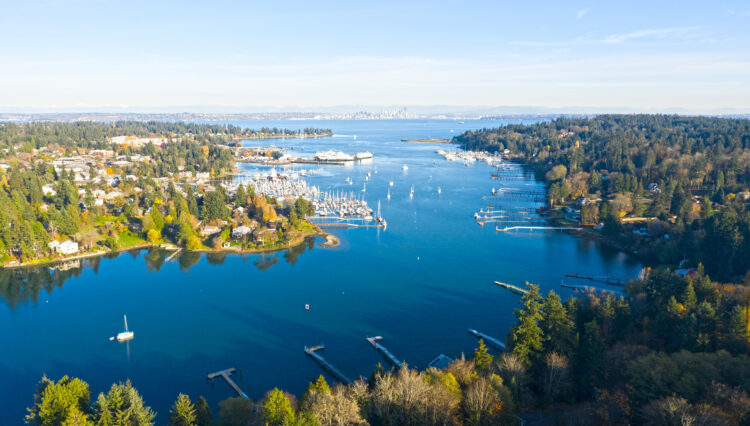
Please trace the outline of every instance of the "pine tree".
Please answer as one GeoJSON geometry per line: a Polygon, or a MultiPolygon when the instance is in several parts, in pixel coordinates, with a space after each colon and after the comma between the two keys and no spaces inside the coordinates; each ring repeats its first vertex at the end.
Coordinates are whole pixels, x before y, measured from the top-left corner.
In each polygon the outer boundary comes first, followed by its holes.
{"type": "Polygon", "coordinates": [[[280,426],[290,425],[294,422],[295,418],[294,412],[291,406],[291,403],[281,390],[274,388],[268,395],[267,399],[263,406],[263,413],[267,425],[280,426]]]}
{"type": "Polygon", "coordinates": [[[199,212],[196,198],[193,189],[191,185],[187,185],[187,200],[189,212],[195,217],[198,217],[199,212]]]}
{"type": "Polygon", "coordinates": [[[520,360],[527,363],[535,359],[542,349],[543,334],[538,322],[542,319],[539,300],[541,299],[539,292],[539,286],[528,283],[526,284],[527,292],[522,299],[523,308],[516,311],[517,324],[512,327],[510,332],[509,341],[512,353],[519,357],[520,360]]]}
{"type": "Polygon", "coordinates": [[[244,187],[240,184],[237,189],[235,196],[234,202],[236,206],[245,206],[247,203],[247,196],[244,187]]]}
{"type": "Polygon", "coordinates": [[[474,361],[477,369],[482,372],[486,373],[489,372],[492,365],[492,357],[489,353],[483,339],[480,338],[479,341],[478,346],[475,350],[474,355],[474,361]]]}
{"type": "Polygon", "coordinates": [[[184,394],[180,393],[177,398],[170,411],[170,418],[168,423],[171,425],[180,426],[191,426],[196,425],[196,421],[197,417],[195,407],[191,402],[189,396],[184,394]]]}
{"type": "Polygon", "coordinates": [[[213,419],[213,414],[206,400],[203,396],[200,396],[198,400],[195,404],[196,418],[196,425],[201,426],[208,426],[212,423],[213,419]]]}
{"type": "Polygon", "coordinates": [[[572,345],[574,324],[568,314],[567,310],[562,305],[560,297],[551,290],[542,303],[542,318],[540,322],[540,326],[544,340],[544,352],[557,352],[570,357],[573,349],[572,345]]]}

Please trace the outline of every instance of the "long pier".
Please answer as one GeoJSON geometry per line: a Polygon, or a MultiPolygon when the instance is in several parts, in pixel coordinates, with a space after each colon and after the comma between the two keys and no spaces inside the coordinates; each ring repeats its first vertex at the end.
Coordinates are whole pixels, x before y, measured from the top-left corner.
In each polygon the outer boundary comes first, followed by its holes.
{"type": "Polygon", "coordinates": [[[579,231],[584,228],[579,227],[563,227],[541,226],[512,226],[510,227],[500,228],[496,227],[496,231],[506,232],[516,230],[572,230],[579,231]]]}
{"type": "Polygon", "coordinates": [[[345,384],[350,384],[351,380],[341,372],[332,365],[325,360],[322,356],[316,353],[316,351],[325,349],[324,345],[320,345],[309,347],[305,346],[304,350],[306,354],[313,358],[317,362],[337,379],[345,384]]]}
{"type": "Polygon", "coordinates": [[[494,347],[499,350],[504,351],[506,350],[506,345],[495,338],[478,331],[474,329],[468,329],[469,333],[477,337],[482,339],[490,345],[494,347]]]}
{"type": "Polygon", "coordinates": [[[528,294],[528,291],[524,289],[518,287],[514,285],[501,282],[497,281],[494,281],[494,283],[513,292],[520,294],[524,294],[522,295],[528,294]]]}
{"type": "Polygon", "coordinates": [[[573,278],[582,279],[599,282],[602,282],[606,284],[624,285],[629,280],[625,279],[605,276],[587,276],[575,274],[569,274],[567,273],[563,276],[573,278]]]}
{"type": "Polygon", "coordinates": [[[212,380],[215,378],[220,376],[224,378],[231,387],[237,392],[240,397],[249,398],[229,376],[236,372],[236,367],[227,369],[208,374],[206,378],[212,380]]]}
{"type": "Polygon", "coordinates": [[[403,362],[394,356],[389,350],[376,341],[382,340],[382,336],[375,336],[373,337],[366,337],[367,342],[368,341],[390,361],[395,367],[399,369],[403,367],[403,362]]]}

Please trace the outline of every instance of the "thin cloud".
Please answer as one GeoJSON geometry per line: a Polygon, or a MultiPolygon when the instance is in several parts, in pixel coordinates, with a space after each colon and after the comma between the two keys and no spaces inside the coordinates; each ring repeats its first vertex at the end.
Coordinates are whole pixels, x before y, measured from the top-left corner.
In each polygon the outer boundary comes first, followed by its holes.
{"type": "Polygon", "coordinates": [[[576,15],[579,20],[583,18],[589,11],[591,9],[587,8],[585,8],[577,11],[576,15]]]}
{"type": "Polygon", "coordinates": [[[614,34],[606,37],[603,42],[607,44],[618,44],[629,40],[655,37],[659,38],[672,37],[684,37],[694,30],[696,28],[690,27],[685,27],[681,28],[675,28],[653,29],[641,30],[620,34],[614,34]]]}

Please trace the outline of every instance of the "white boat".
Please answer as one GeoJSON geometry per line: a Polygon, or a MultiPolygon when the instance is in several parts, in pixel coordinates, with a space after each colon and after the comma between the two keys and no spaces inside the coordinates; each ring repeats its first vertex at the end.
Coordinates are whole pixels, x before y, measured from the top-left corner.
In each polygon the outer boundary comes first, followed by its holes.
{"type": "Polygon", "coordinates": [[[389,184],[390,187],[393,187],[394,186],[394,182],[392,181],[390,181],[389,184]]]}
{"type": "Polygon", "coordinates": [[[363,184],[363,187],[361,191],[364,192],[366,192],[366,184],[363,184]]]}
{"type": "Polygon", "coordinates": [[[134,338],[134,332],[128,330],[127,319],[125,314],[124,317],[124,323],[125,331],[121,332],[117,334],[116,339],[120,342],[130,340],[134,338]]]}
{"type": "Polygon", "coordinates": [[[365,151],[367,152],[361,152],[354,155],[354,158],[357,160],[371,159],[373,158],[373,154],[369,152],[365,151]]]}
{"type": "Polygon", "coordinates": [[[390,200],[391,198],[390,189],[388,189],[387,195],[387,199],[390,200]]]}
{"type": "Polygon", "coordinates": [[[407,169],[408,171],[408,167],[407,165],[403,165],[402,168],[402,170],[406,171],[407,169]]]}
{"type": "Polygon", "coordinates": [[[439,186],[437,189],[437,193],[440,194],[441,194],[441,189],[439,186]]]}
{"type": "Polygon", "coordinates": [[[337,151],[329,150],[330,151],[320,152],[316,153],[313,158],[318,161],[327,162],[347,162],[354,161],[355,157],[345,153],[341,151],[337,151]]]}
{"type": "Polygon", "coordinates": [[[410,192],[410,198],[413,198],[414,192],[414,188],[412,185],[410,192]]]}

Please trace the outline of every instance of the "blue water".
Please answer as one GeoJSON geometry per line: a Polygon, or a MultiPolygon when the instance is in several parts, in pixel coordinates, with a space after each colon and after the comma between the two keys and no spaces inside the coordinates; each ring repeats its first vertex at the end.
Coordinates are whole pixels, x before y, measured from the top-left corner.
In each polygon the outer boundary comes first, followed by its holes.
{"type": "MultiPolygon", "coordinates": [[[[307,179],[324,190],[360,191],[367,171],[372,172],[365,196],[374,208],[381,199],[382,212],[388,223],[387,231],[371,228],[332,231],[342,240],[337,248],[319,248],[314,242],[292,253],[214,256],[187,254],[165,265],[163,252],[147,250],[83,262],[84,267],[51,275],[48,269],[0,273],[0,335],[4,344],[0,361],[0,424],[20,423],[42,373],[56,380],[67,373],[89,382],[94,398],[116,381],[130,379],[163,421],[178,392],[205,396],[214,407],[220,400],[235,395],[226,383],[217,380],[213,388],[206,381],[206,373],[235,366],[243,371],[236,383],[254,400],[275,386],[299,394],[323,370],[303,353],[304,345],[326,344],[323,356],[350,377],[368,376],[376,364],[385,361],[364,338],[382,334],[384,345],[412,366],[425,367],[438,353],[454,356],[472,352],[477,340],[465,330],[472,327],[503,340],[512,324],[519,297],[492,284],[496,280],[513,283],[535,282],[546,291],[570,294],[559,287],[564,273],[634,277],[642,266],[633,258],[592,241],[558,232],[497,233],[492,225],[478,226],[472,215],[493,201],[486,198],[499,183],[490,179],[494,169],[483,163],[449,163],[433,152],[446,145],[399,142],[403,138],[448,138],[464,130],[498,126],[498,121],[390,121],[324,121],[236,122],[247,127],[333,128],[335,137],[301,140],[246,141],[247,145],[305,146],[304,155],[334,147],[352,153],[367,150],[376,154],[372,163],[349,166],[323,166],[323,172],[307,179]],[[108,339],[122,329],[122,314],[126,314],[136,339],[124,345],[108,339]],[[386,200],[387,183],[394,180],[390,201],[386,200]],[[413,200],[407,197],[412,184],[416,190],[413,200]]],[[[530,174],[527,180],[502,182],[506,186],[543,190],[530,174]]],[[[242,164],[243,170],[252,171],[263,167],[242,164]]]]}

